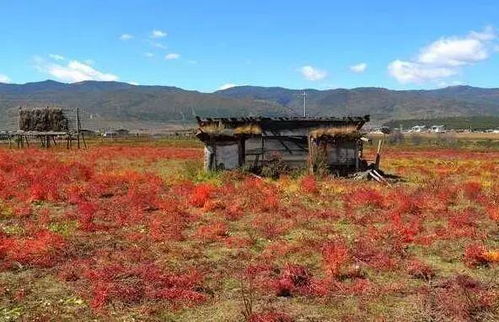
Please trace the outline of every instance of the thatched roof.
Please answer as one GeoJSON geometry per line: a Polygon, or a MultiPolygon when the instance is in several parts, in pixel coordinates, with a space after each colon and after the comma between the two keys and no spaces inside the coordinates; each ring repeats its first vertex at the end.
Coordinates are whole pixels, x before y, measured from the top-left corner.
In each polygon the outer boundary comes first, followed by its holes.
{"type": "Polygon", "coordinates": [[[230,128],[234,129],[241,126],[254,125],[258,125],[262,131],[296,130],[297,129],[311,129],[323,127],[355,126],[358,130],[367,122],[370,120],[369,114],[365,116],[349,117],[277,117],[273,118],[267,117],[250,117],[228,118],[203,118],[197,117],[198,124],[200,128],[210,125],[222,126],[225,128],[230,128]]]}
{"type": "Polygon", "coordinates": [[[44,108],[40,109],[19,109],[19,129],[23,131],[31,131],[46,132],[50,131],[57,132],[65,132],[69,130],[69,120],[64,112],[61,108],[44,108]]]}
{"type": "Polygon", "coordinates": [[[202,126],[200,126],[196,135],[201,139],[206,138],[215,138],[213,137],[222,138],[234,138],[242,136],[256,136],[262,134],[262,130],[259,125],[253,124],[243,124],[238,126],[234,128],[228,127],[221,123],[216,124],[212,123],[202,126]]]}
{"type": "Polygon", "coordinates": [[[340,118],[334,117],[320,118],[273,118],[253,117],[231,118],[197,118],[199,126],[196,136],[202,141],[221,140],[226,140],[231,141],[241,137],[264,136],[301,136],[305,137],[310,134],[313,138],[340,138],[353,140],[358,139],[362,136],[359,131],[362,126],[369,120],[369,116],[362,117],[346,117],[340,118]]]}
{"type": "Polygon", "coordinates": [[[315,140],[333,139],[336,140],[355,140],[359,139],[364,135],[354,126],[345,126],[341,127],[326,127],[320,128],[310,131],[310,137],[315,140]]]}

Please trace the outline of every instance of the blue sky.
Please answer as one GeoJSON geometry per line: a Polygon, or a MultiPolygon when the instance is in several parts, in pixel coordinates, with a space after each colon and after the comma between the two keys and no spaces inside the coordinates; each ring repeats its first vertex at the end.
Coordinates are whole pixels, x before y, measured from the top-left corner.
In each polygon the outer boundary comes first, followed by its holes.
{"type": "Polygon", "coordinates": [[[209,92],[232,84],[241,85],[279,86],[293,88],[347,88],[373,86],[397,89],[434,88],[459,84],[487,87],[499,87],[499,40],[496,29],[499,25],[499,4],[497,0],[455,1],[324,1],[234,1],[110,1],[0,0],[0,82],[22,83],[49,79],[72,82],[88,79],[103,80],[116,80],[144,85],[167,85],[209,92]]]}

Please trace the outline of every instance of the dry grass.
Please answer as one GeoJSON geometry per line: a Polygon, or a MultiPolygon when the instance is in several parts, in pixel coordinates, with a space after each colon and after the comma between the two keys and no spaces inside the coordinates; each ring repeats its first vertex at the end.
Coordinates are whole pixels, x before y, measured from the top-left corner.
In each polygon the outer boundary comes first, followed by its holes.
{"type": "Polygon", "coordinates": [[[310,132],[310,136],[315,139],[325,138],[340,139],[357,139],[362,137],[362,133],[358,131],[355,126],[344,126],[342,127],[326,127],[315,129],[310,132]]]}

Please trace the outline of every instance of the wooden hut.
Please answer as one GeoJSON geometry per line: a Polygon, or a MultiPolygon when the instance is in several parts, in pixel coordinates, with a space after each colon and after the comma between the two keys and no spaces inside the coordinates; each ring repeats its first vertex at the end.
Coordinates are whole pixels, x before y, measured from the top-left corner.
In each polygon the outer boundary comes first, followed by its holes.
{"type": "Polygon", "coordinates": [[[19,116],[18,120],[19,130],[14,132],[10,133],[10,137],[15,137],[19,147],[30,146],[30,139],[39,140],[42,147],[48,148],[52,145],[57,145],[57,140],[62,139],[66,140],[66,145],[68,149],[72,147],[72,141],[77,140],[77,147],[80,148],[80,139],[82,139],[84,147],[86,144],[82,131],[78,108],[73,110],[54,107],[47,107],[45,108],[29,108],[27,109],[19,108],[19,116]],[[74,113],[73,117],[70,115],[74,113]]]}
{"type": "Polygon", "coordinates": [[[197,118],[199,127],[196,135],[205,145],[205,170],[233,169],[244,166],[255,167],[262,166],[277,158],[290,168],[304,168],[308,166],[312,170],[316,170],[319,158],[329,170],[345,172],[361,170],[367,164],[362,158],[362,135],[360,131],[363,125],[370,120],[368,115],[363,117],[287,118],[247,117],[237,118],[197,118]]]}

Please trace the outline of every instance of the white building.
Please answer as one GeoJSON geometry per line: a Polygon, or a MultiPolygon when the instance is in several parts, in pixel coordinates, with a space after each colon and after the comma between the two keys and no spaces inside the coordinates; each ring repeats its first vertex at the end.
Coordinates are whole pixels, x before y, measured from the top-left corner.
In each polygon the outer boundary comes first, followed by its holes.
{"type": "Polygon", "coordinates": [[[430,130],[430,132],[437,133],[444,133],[446,132],[445,127],[444,125],[433,125],[430,130]]]}
{"type": "Polygon", "coordinates": [[[425,125],[415,125],[417,126],[413,126],[409,131],[410,132],[418,133],[423,132],[425,131],[426,127],[425,125]]]}

